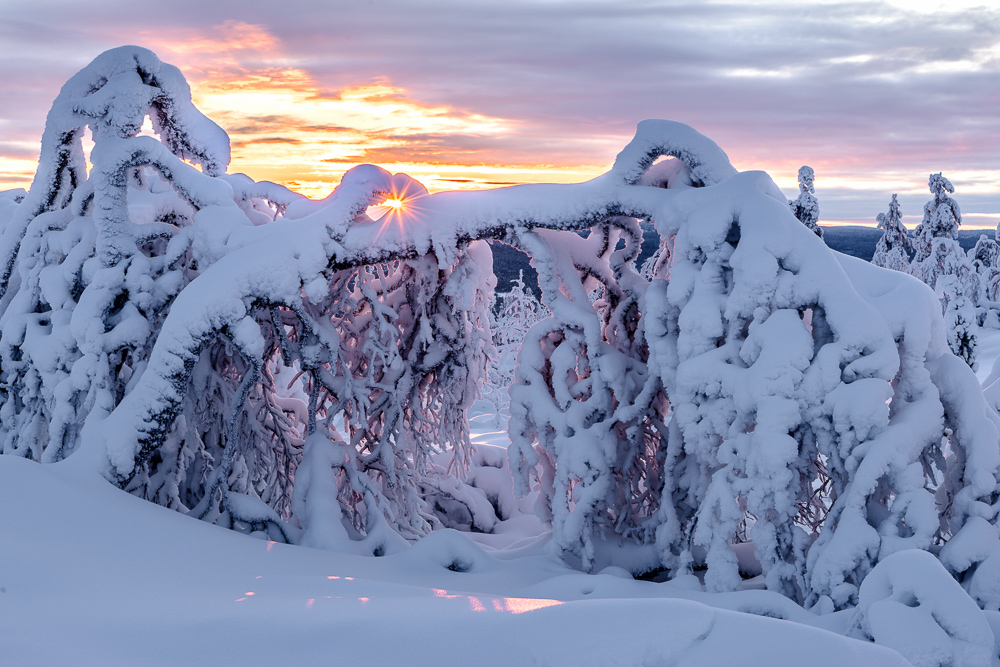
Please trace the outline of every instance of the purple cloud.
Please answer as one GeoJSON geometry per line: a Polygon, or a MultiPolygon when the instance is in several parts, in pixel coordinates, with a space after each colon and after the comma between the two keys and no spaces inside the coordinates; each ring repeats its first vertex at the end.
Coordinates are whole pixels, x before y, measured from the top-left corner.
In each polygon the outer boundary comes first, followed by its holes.
{"type": "MultiPolygon", "coordinates": [[[[824,3],[813,6],[780,2],[681,3],[667,2],[541,2],[467,3],[439,0],[416,3],[376,0],[319,7],[316,3],[290,4],[277,11],[271,3],[177,1],[154,16],[141,17],[125,2],[36,3],[0,8],[0,60],[7,92],[0,100],[0,145],[37,138],[49,103],[64,80],[104,48],[138,42],[162,53],[172,39],[213,39],[213,27],[235,20],[260,28],[272,41],[245,44],[241,59],[229,63],[224,52],[185,53],[183,59],[228,71],[291,67],[309,74],[319,96],[337,97],[343,89],[380,81],[405,90],[408,100],[509,121],[513,131],[502,137],[444,136],[434,132],[411,139],[414,159],[465,154],[515,164],[609,164],[641,118],[660,117],[687,122],[717,141],[740,169],[765,168],[792,194],[798,165],[814,166],[823,220],[873,220],[893,193],[876,184],[901,176],[917,188],[929,172],[1000,174],[1000,116],[1000,10],[983,8],[934,14],[911,13],[881,2],[824,3]],[[824,178],[855,179],[853,187],[824,189],[824,178]]],[[[1000,214],[1000,186],[963,196],[963,178],[953,177],[965,213],[1000,214]]],[[[383,147],[370,150],[372,158],[391,159],[394,153],[383,147]]],[[[264,128],[260,139],[281,135],[264,128]]]]}

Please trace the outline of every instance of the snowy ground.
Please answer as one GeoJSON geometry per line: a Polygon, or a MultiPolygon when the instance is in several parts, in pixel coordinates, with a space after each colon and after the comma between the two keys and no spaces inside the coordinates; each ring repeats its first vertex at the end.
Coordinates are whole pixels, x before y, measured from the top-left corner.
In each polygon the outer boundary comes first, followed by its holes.
{"type": "Polygon", "coordinates": [[[799,623],[807,614],[767,593],[707,596],[689,584],[637,582],[616,571],[590,576],[573,572],[544,554],[541,542],[493,557],[456,532],[436,533],[400,555],[380,559],[355,557],[262,541],[198,522],[122,493],[101,480],[80,481],[56,465],[44,466],[11,456],[0,458],[0,522],[3,538],[0,554],[0,644],[5,665],[100,664],[290,664],[334,660],[341,664],[414,665],[644,665],[708,665],[738,662],[750,665],[906,665],[895,652],[799,623]],[[783,620],[725,610],[743,604],[773,615],[783,607],[792,618],[783,620]]]}
{"type": "MultiPolygon", "coordinates": [[[[853,611],[815,617],[782,597],[763,591],[709,595],[694,578],[666,583],[635,581],[622,570],[612,568],[594,576],[577,573],[546,553],[547,535],[538,524],[509,527],[507,535],[479,536],[479,545],[453,530],[436,533],[395,557],[363,558],[263,541],[199,522],[129,496],[100,479],[79,479],[58,464],[42,466],[16,457],[0,457],[0,663],[9,665],[98,664],[293,664],[322,661],[372,665],[823,665],[909,665],[893,650],[842,637],[853,611]]],[[[1000,331],[981,335],[980,379],[987,377],[1000,350],[1000,331]]],[[[473,418],[479,442],[503,447],[507,438],[490,415],[473,418]]]]}
{"type": "Polygon", "coordinates": [[[990,329],[980,329],[977,336],[977,356],[978,360],[977,377],[981,383],[985,381],[991,373],[994,364],[1000,357],[1000,330],[990,329]]]}

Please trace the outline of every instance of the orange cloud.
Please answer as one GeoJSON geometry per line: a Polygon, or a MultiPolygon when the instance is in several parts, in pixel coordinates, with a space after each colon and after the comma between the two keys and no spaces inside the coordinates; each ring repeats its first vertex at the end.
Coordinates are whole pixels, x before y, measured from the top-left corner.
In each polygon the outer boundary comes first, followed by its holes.
{"type": "Polygon", "coordinates": [[[230,171],[246,173],[255,179],[278,181],[311,197],[323,197],[331,191],[344,171],[360,163],[376,163],[396,171],[406,171],[433,190],[479,188],[512,183],[584,180],[602,172],[607,166],[559,166],[527,164],[509,166],[503,158],[503,139],[516,131],[518,123],[446,106],[430,106],[413,99],[409,91],[385,81],[362,82],[328,95],[299,64],[283,52],[280,42],[263,26],[228,20],[206,34],[196,29],[142,34],[146,41],[164,60],[180,67],[191,83],[195,105],[229,132],[234,155],[230,171]]]}
{"type": "MultiPolygon", "coordinates": [[[[448,106],[429,106],[412,97],[411,92],[386,80],[366,81],[331,93],[324,90],[298,62],[285,53],[279,40],[264,26],[228,20],[207,30],[193,28],[139,32],[140,42],[155,51],[164,61],[179,66],[191,85],[194,103],[229,133],[233,150],[230,171],[246,173],[256,180],[278,181],[311,197],[326,197],[346,170],[360,163],[377,163],[395,171],[406,171],[433,190],[478,188],[526,182],[573,182],[590,178],[604,171],[608,165],[579,165],[518,164],[509,158],[510,137],[519,134],[516,121],[483,115],[448,106]]],[[[0,163],[0,178],[11,187],[29,185],[36,163],[31,157],[7,156],[0,163]]]]}

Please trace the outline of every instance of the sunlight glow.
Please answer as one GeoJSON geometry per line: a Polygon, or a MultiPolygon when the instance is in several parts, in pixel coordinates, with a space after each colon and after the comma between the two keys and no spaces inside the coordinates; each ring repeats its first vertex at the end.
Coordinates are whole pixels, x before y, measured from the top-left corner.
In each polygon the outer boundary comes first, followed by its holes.
{"type": "MultiPolygon", "coordinates": [[[[496,612],[518,614],[563,604],[562,601],[551,599],[519,598],[514,597],[490,598],[490,605],[496,612]]],[[[487,611],[486,605],[477,597],[458,594],[450,594],[444,589],[430,589],[436,597],[448,599],[467,598],[472,611],[482,613],[487,611]]]]}
{"type": "MultiPolygon", "coordinates": [[[[208,28],[178,28],[141,31],[138,36],[164,60],[179,67],[191,85],[194,103],[230,134],[232,155],[229,173],[247,173],[252,179],[275,181],[316,200],[328,196],[348,169],[365,162],[379,165],[395,173],[407,173],[431,191],[472,190],[525,183],[579,183],[603,174],[628,136],[613,133],[576,136],[573,152],[541,164],[552,152],[535,155],[511,137],[533,137],[532,123],[432,102],[384,77],[338,83],[336,88],[325,86],[310,71],[310,62],[290,56],[268,26],[230,20],[208,28]]],[[[824,197],[888,199],[892,192],[913,197],[927,193],[925,173],[884,164],[859,175],[859,156],[827,153],[790,158],[776,157],[770,147],[737,143],[726,147],[736,168],[766,170],[787,195],[795,197],[797,168],[806,162],[817,170],[817,194],[823,207],[824,197]]],[[[0,156],[0,189],[29,186],[37,165],[37,138],[8,137],[4,144],[10,153],[0,156]]],[[[993,226],[992,214],[971,212],[976,203],[961,200],[964,195],[993,196],[1000,188],[1000,169],[947,171],[971,223],[993,226]]],[[[1000,46],[990,44],[967,52],[960,60],[915,65],[949,71],[979,71],[1000,58],[1000,46]]],[[[723,72],[737,79],[788,79],[810,73],[806,65],[788,64],[774,68],[759,68],[750,63],[723,72]]],[[[878,52],[829,57],[821,66],[863,65],[879,58],[878,52]]],[[[407,207],[403,198],[392,198],[368,211],[371,218],[389,223],[386,214],[407,207]]],[[[898,0],[900,8],[926,12],[946,7],[936,0],[898,0]]],[[[892,165],[929,162],[925,155],[916,153],[911,160],[897,152],[892,165]]],[[[872,206],[870,215],[845,223],[872,226],[881,206],[872,206]]],[[[983,4],[973,0],[954,0],[947,5],[948,11],[983,4]]],[[[852,215],[828,211],[822,225],[838,224],[837,218],[852,215]]],[[[959,155],[969,147],[956,140],[944,150],[959,155]]],[[[153,134],[148,119],[140,134],[153,134]]],[[[85,155],[93,144],[84,136],[85,155]]],[[[933,163],[927,173],[943,169],[933,163]]]]}
{"type": "MultiPolygon", "coordinates": [[[[30,186],[38,164],[38,158],[25,158],[0,156],[0,191],[19,187],[27,190],[30,186]]],[[[33,145],[32,150],[38,150],[33,145]]]]}
{"type": "MultiPolygon", "coordinates": [[[[371,163],[416,177],[432,191],[479,189],[519,183],[557,182],[570,183],[590,179],[606,171],[610,164],[526,164],[519,155],[507,155],[500,138],[522,132],[521,122],[419,100],[410,91],[384,79],[362,81],[336,89],[325,88],[308,72],[308,64],[288,56],[266,26],[230,20],[206,30],[177,29],[140,32],[143,41],[166,61],[181,68],[191,85],[195,105],[229,133],[233,153],[229,173],[245,172],[255,180],[275,181],[312,198],[327,197],[345,171],[358,164],[371,163]]],[[[581,138],[576,144],[594,144],[609,162],[618,146],[619,137],[581,138]]]]}
{"type": "Polygon", "coordinates": [[[503,598],[508,613],[519,614],[540,609],[563,604],[563,602],[558,600],[550,599],[516,598],[503,598]]]}

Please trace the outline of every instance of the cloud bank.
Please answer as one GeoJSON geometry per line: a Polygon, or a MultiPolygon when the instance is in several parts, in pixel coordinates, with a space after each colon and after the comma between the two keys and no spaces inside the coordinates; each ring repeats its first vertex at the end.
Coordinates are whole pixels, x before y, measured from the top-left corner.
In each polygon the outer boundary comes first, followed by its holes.
{"type": "Polygon", "coordinates": [[[908,10],[887,2],[825,2],[810,6],[781,2],[532,2],[462,3],[449,0],[313,3],[197,2],[178,0],[145,15],[136,4],[96,1],[85,4],[39,1],[0,8],[0,60],[7,94],[0,96],[0,182],[13,183],[30,171],[46,110],[62,82],[104,48],[138,42],[185,70],[200,106],[232,134],[236,170],[297,185],[310,194],[324,194],[347,166],[370,161],[410,172],[436,189],[506,182],[579,180],[606,170],[641,118],[661,117],[687,122],[719,142],[739,169],[766,169],[792,197],[798,166],[809,163],[816,171],[822,221],[871,221],[897,191],[911,225],[927,197],[926,174],[942,170],[953,180],[968,223],[997,224],[1000,212],[1000,9],[968,7],[938,12],[908,10]]]}

